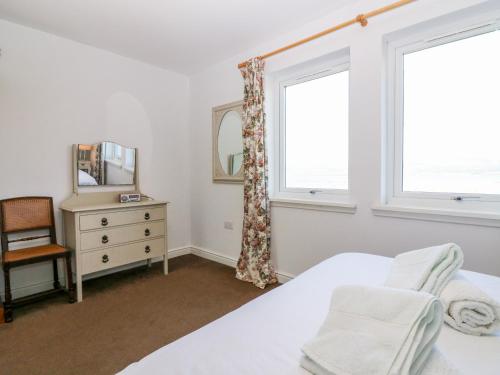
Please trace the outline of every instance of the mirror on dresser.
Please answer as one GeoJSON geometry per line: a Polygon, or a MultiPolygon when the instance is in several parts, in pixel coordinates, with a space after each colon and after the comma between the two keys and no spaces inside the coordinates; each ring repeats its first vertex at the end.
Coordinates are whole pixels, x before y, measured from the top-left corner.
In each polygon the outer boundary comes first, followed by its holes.
{"type": "Polygon", "coordinates": [[[102,142],[95,144],[80,144],[76,145],[75,172],[76,183],[79,187],[98,186],[106,186],[133,185],[136,181],[136,148],[127,147],[113,142],[102,142]]]}

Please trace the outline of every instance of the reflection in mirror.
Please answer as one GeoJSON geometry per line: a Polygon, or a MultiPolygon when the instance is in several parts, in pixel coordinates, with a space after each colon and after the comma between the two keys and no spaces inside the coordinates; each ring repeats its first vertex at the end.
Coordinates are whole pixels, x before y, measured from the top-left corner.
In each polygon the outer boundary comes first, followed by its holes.
{"type": "Polygon", "coordinates": [[[112,142],[103,142],[98,144],[90,145],[78,144],[77,154],[78,186],[84,186],[121,185],[132,185],[135,183],[136,149],[132,148],[128,148],[112,142]]]}
{"type": "Polygon", "coordinates": [[[236,175],[239,171],[242,165],[243,159],[242,124],[242,120],[240,115],[236,110],[232,110],[225,113],[220,124],[218,136],[218,152],[220,163],[226,174],[230,176],[236,175]]]}

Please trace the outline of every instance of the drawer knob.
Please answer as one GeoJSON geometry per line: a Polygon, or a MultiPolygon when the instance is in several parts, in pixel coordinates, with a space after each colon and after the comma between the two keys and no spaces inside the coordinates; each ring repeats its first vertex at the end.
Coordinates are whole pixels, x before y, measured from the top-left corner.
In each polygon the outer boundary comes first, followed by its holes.
{"type": "Polygon", "coordinates": [[[144,235],[146,236],[150,236],[151,233],[149,229],[145,229],[144,235]]]}
{"type": "Polygon", "coordinates": [[[109,240],[107,235],[103,235],[102,238],[102,243],[105,244],[109,242],[109,240]]]}
{"type": "Polygon", "coordinates": [[[145,221],[146,220],[149,220],[150,219],[150,215],[149,212],[146,212],[144,216],[145,221]]]}
{"type": "Polygon", "coordinates": [[[108,222],[107,218],[102,218],[101,221],[101,225],[103,226],[107,226],[108,224],[108,222]]]}
{"type": "Polygon", "coordinates": [[[107,263],[109,260],[108,254],[107,256],[106,254],[102,256],[102,261],[103,263],[107,263]]]}
{"type": "Polygon", "coordinates": [[[145,247],[145,253],[149,253],[151,250],[150,246],[148,245],[146,246],[145,247]]]}

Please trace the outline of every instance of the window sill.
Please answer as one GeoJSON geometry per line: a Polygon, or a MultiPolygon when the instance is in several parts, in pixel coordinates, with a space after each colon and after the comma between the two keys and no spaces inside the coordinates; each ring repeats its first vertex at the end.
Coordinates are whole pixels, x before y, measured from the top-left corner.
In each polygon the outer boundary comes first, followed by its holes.
{"type": "Polygon", "coordinates": [[[471,211],[447,209],[440,209],[409,206],[391,205],[377,205],[372,207],[372,211],[374,215],[379,216],[429,221],[455,223],[459,224],[472,225],[491,227],[500,227],[500,214],[493,212],[471,211]]]}
{"type": "Polygon", "coordinates": [[[343,213],[348,214],[355,214],[358,205],[351,203],[347,203],[327,201],[316,201],[299,199],[289,198],[271,198],[271,207],[276,207],[309,210],[322,211],[343,213]]]}

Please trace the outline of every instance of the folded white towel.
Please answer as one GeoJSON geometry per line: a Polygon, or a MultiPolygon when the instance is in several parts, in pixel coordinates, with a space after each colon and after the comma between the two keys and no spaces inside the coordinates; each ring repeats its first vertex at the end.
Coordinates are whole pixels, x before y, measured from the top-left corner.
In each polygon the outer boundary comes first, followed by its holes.
{"type": "Polygon", "coordinates": [[[333,293],[329,312],[316,337],[304,345],[302,350],[306,357],[302,362],[303,367],[315,374],[386,375],[407,375],[420,374],[430,354],[432,347],[438,336],[443,322],[442,306],[437,298],[427,293],[382,287],[354,286],[345,285],[336,288],[333,293]]]}
{"type": "Polygon", "coordinates": [[[436,347],[434,347],[426,363],[422,372],[422,375],[460,375],[461,373],[458,369],[451,364],[436,347]]]}
{"type": "Polygon", "coordinates": [[[460,247],[452,243],[437,246],[406,252],[396,256],[390,273],[385,285],[391,287],[428,292],[434,295],[439,295],[448,282],[450,281],[463,264],[463,253],[460,247]]]}
{"type": "Polygon", "coordinates": [[[458,275],[448,283],[442,292],[440,297],[444,307],[445,316],[444,317],[445,322],[453,328],[464,333],[475,335],[490,334],[500,329],[500,304],[494,300],[471,282],[461,275],[458,275]]]}
{"type": "MultiPolygon", "coordinates": [[[[461,375],[461,372],[448,361],[441,353],[441,352],[434,347],[431,352],[428,359],[423,368],[421,375],[461,375]]],[[[305,369],[312,374],[319,375],[331,375],[331,373],[322,368],[306,356],[301,357],[301,366],[305,369]]]]}

